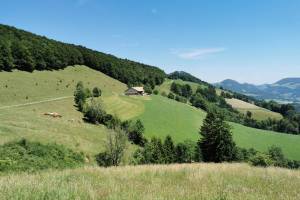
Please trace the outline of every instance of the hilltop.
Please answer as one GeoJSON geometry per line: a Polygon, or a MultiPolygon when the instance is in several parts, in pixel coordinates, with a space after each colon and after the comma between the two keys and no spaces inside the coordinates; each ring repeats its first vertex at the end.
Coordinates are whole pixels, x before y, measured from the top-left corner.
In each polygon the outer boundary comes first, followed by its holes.
{"type": "Polygon", "coordinates": [[[279,102],[300,102],[300,78],[285,78],[283,79],[271,84],[267,84],[257,85],[246,83],[240,83],[234,80],[228,79],[225,80],[219,83],[214,84],[217,86],[223,87],[223,88],[237,92],[257,98],[271,100],[269,99],[275,100],[279,102]]]}

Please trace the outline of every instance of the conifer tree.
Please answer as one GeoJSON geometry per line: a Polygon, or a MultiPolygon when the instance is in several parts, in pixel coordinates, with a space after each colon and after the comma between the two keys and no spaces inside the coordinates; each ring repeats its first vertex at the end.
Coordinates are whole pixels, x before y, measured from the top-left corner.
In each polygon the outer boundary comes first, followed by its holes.
{"type": "Polygon", "coordinates": [[[214,162],[233,161],[235,158],[236,150],[236,146],[232,138],[232,137],[229,125],[225,123],[223,118],[220,114],[214,113],[208,113],[201,128],[200,133],[202,138],[198,144],[201,150],[202,155],[204,162],[214,162]]]}

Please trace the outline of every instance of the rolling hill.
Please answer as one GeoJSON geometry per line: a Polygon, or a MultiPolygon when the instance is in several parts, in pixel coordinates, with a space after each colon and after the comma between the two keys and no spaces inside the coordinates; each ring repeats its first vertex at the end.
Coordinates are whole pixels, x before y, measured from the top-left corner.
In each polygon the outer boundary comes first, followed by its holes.
{"type": "Polygon", "coordinates": [[[254,85],[255,84],[242,83],[229,79],[223,81],[214,85],[220,86],[226,89],[241,93],[247,95],[255,97],[260,99],[271,100],[269,99],[275,100],[279,102],[300,102],[300,78],[287,78],[280,80],[272,84],[254,85]]]}
{"type": "MultiPolygon", "coordinates": [[[[118,115],[122,119],[141,119],[145,126],[146,130],[145,134],[148,138],[155,136],[163,138],[167,135],[171,135],[177,142],[189,139],[196,141],[199,137],[198,131],[206,114],[204,111],[197,109],[186,104],[180,103],[161,96],[154,95],[141,97],[130,97],[123,95],[126,85],[103,74],[84,66],[76,66],[57,71],[37,71],[30,73],[21,71],[7,72],[0,72],[0,79],[0,101],[0,132],[1,144],[13,140],[24,138],[45,143],[50,142],[54,142],[65,145],[75,150],[83,152],[91,156],[101,151],[108,131],[104,126],[98,126],[82,122],[82,114],[73,106],[74,102],[72,97],[77,81],[83,81],[84,84],[91,89],[95,86],[100,87],[103,91],[102,99],[105,107],[109,113],[118,115]],[[63,117],[59,119],[50,118],[42,114],[46,112],[59,112],[63,117]]],[[[269,146],[274,145],[280,146],[288,158],[295,159],[300,159],[300,136],[283,134],[246,127],[232,122],[234,139],[239,146],[248,148],[252,147],[265,152],[269,146]]]]}

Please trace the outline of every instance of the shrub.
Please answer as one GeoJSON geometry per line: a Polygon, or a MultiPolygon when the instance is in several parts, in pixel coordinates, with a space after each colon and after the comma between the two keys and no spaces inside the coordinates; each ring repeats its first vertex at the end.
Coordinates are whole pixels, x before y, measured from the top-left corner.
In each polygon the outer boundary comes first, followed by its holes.
{"type": "Polygon", "coordinates": [[[169,93],[168,96],[169,99],[174,99],[175,97],[173,93],[169,93]]]}
{"type": "Polygon", "coordinates": [[[153,93],[153,94],[158,95],[159,91],[158,93],[158,90],[154,90],[153,93]]]}
{"type": "Polygon", "coordinates": [[[107,142],[105,147],[105,151],[100,153],[96,156],[96,160],[99,166],[102,166],[106,167],[111,166],[119,166],[124,155],[124,153],[126,146],[126,137],[125,133],[121,130],[114,130],[116,131],[111,131],[108,135],[107,142]]]}
{"type": "Polygon", "coordinates": [[[144,86],[144,89],[145,93],[150,94],[152,94],[152,90],[151,86],[147,84],[147,85],[144,86]]]}
{"type": "Polygon", "coordinates": [[[283,167],[287,167],[287,159],[285,158],[281,148],[279,147],[273,146],[268,149],[268,154],[270,158],[271,159],[272,159],[274,165],[276,166],[283,167]]]}
{"type": "Polygon", "coordinates": [[[100,97],[102,93],[101,89],[97,87],[94,87],[92,93],[93,91],[93,97],[100,97]]]}
{"type": "Polygon", "coordinates": [[[30,142],[24,139],[23,140],[8,143],[0,146],[0,172],[13,171],[29,171],[29,172],[51,168],[56,169],[60,169],[76,167],[82,165],[84,162],[84,157],[82,153],[77,153],[61,145],[53,144],[42,144],[38,142],[30,142]]]}
{"type": "Polygon", "coordinates": [[[187,99],[185,97],[179,96],[177,95],[175,98],[176,101],[184,103],[187,103],[187,99]]]}
{"type": "Polygon", "coordinates": [[[267,167],[272,165],[273,163],[269,155],[267,155],[262,153],[258,153],[251,158],[250,159],[250,163],[254,166],[258,166],[267,167]]]}
{"type": "Polygon", "coordinates": [[[93,99],[92,99],[90,104],[86,106],[86,108],[84,110],[84,117],[86,121],[93,123],[103,123],[106,116],[107,115],[104,109],[103,108],[102,104],[100,102],[93,99]]]}

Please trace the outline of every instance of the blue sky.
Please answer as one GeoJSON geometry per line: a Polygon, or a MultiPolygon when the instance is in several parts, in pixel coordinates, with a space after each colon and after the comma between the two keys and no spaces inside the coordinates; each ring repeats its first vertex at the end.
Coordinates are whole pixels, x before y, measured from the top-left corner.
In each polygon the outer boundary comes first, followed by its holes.
{"type": "Polygon", "coordinates": [[[241,82],[260,83],[269,83],[285,77],[300,77],[300,1],[296,0],[184,0],[70,0],[28,0],[24,1],[16,0],[1,0],[0,13],[0,23],[14,26],[61,41],[83,45],[100,51],[113,54],[120,57],[138,61],[157,66],[168,72],[176,70],[183,70],[189,72],[206,81],[215,82],[228,78],[232,78],[241,82]]]}

